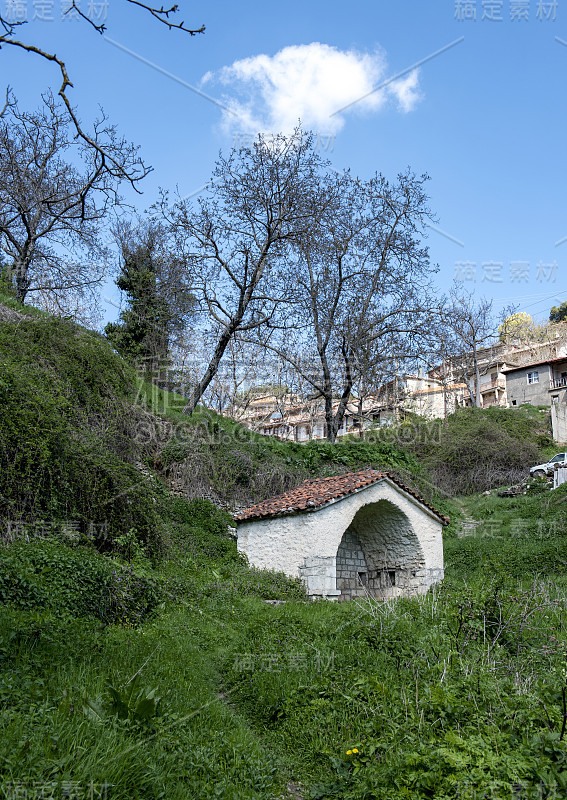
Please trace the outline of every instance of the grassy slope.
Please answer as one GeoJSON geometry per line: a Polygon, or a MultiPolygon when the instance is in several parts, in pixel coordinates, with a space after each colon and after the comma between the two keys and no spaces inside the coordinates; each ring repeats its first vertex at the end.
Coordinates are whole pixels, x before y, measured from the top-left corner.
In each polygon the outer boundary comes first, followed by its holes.
{"type": "MultiPolygon", "coordinates": [[[[150,497],[159,530],[161,559],[147,559],[153,541],[145,508],[128,507],[128,528],[117,524],[104,555],[86,537],[71,541],[55,526],[48,541],[17,542],[0,551],[0,727],[0,763],[4,795],[41,796],[38,786],[73,781],[77,797],[94,797],[104,782],[111,798],[225,798],[265,800],[286,796],[287,783],[301,784],[300,794],[315,798],[434,798],[496,796],[511,799],[524,783],[527,798],[567,795],[567,751],[562,734],[565,654],[565,490],[511,500],[474,496],[461,501],[469,515],[486,521],[474,537],[458,539],[453,529],[446,532],[447,580],[444,587],[421,599],[388,604],[306,604],[299,586],[281,575],[248,569],[225,530],[229,518],[204,501],[175,500],[140,479],[142,501],[150,497]],[[285,606],[267,606],[263,598],[287,599],[285,606]]],[[[395,442],[289,445],[258,437],[208,413],[188,422],[199,432],[192,439],[168,396],[161,396],[162,412],[178,429],[165,461],[196,458],[182,449],[195,439],[221,489],[226,456],[248,460],[254,475],[287,475],[287,481],[370,463],[401,470],[417,485],[427,486],[422,467],[395,442]]],[[[11,356],[3,373],[28,380],[28,396],[18,395],[28,415],[17,431],[35,448],[44,443],[43,429],[32,426],[33,407],[72,400],[90,434],[70,436],[71,455],[98,450],[100,462],[83,461],[86,486],[110,460],[115,481],[129,489],[133,468],[112,445],[105,426],[88,424],[97,401],[66,377],[46,384],[33,360],[11,356]]],[[[27,509],[28,516],[91,513],[81,490],[73,508],[46,505],[53,492],[63,501],[70,491],[46,483],[33,508],[14,480],[3,484],[11,507],[27,509]]],[[[59,328],[60,346],[45,368],[74,377],[74,359],[65,356],[78,338],[65,326],[59,328]]],[[[70,468],[54,445],[43,450],[43,475],[70,468]]],[[[33,344],[55,333],[48,318],[35,328],[20,326],[33,344]]],[[[90,371],[90,356],[80,362],[86,385],[107,385],[104,370],[90,371]]],[[[108,484],[99,480],[93,500],[107,499],[108,484]]],[[[231,491],[247,491],[245,474],[231,491]]],[[[456,512],[454,501],[444,500],[443,511],[456,512]]],[[[149,460],[157,458],[144,445],[141,451],[149,460]]]]}
{"type": "MultiPolygon", "coordinates": [[[[512,799],[511,785],[525,783],[538,798],[541,784],[566,788],[567,750],[561,740],[565,653],[565,581],[562,563],[545,564],[546,576],[535,561],[519,582],[502,562],[463,581],[462,555],[468,558],[469,539],[450,540],[446,586],[424,598],[388,604],[314,604],[301,601],[296,587],[277,576],[247,570],[221,529],[225,521],[204,503],[189,506],[177,500],[170,555],[157,569],[140,559],[133,566],[157,584],[164,604],[147,621],[103,625],[89,613],[77,618],[61,596],[50,610],[11,605],[1,614],[0,647],[4,660],[0,683],[2,738],[0,749],[5,780],[36,782],[50,780],[111,783],[114,798],[252,798],[260,800],[282,796],[289,781],[301,785],[305,798],[446,798],[466,795],[472,785],[512,799]],[[111,686],[123,695],[136,672],[142,684],[161,696],[161,714],[148,720],[120,720],[111,706],[111,686]],[[287,598],[287,604],[275,608],[262,602],[262,595],[287,598]]],[[[517,508],[505,506],[500,518],[508,525],[517,518],[517,508]]]]}
{"type": "Polygon", "coordinates": [[[550,575],[559,576],[561,580],[567,571],[567,490],[564,485],[551,492],[545,484],[539,491],[536,483],[530,494],[509,498],[500,498],[492,494],[463,498],[461,502],[469,516],[482,523],[471,534],[458,541],[452,540],[446,543],[446,556],[451,562],[452,574],[462,579],[472,579],[495,574],[516,579],[526,575],[545,578],[550,575]]]}
{"type": "Polygon", "coordinates": [[[149,412],[163,416],[170,425],[170,437],[152,465],[160,470],[176,470],[184,477],[187,488],[200,480],[225,500],[250,503],[286,490],[308,477],[317,477],[371,466],[394,471],[401,478],[415,486],[422,485],[429,497],[438,493],[429,483],[425,472],[417,460],[399,441],[383,439],[371,441],[348,437],[333,445],[325,441],[313,441],[306,444],[284,442],[252,432],[238,423],[208,410],[199,409],[188,419],[181,411],[186,402],[185,398],[148,385],[141,385],[138,398],[149,412]]]}

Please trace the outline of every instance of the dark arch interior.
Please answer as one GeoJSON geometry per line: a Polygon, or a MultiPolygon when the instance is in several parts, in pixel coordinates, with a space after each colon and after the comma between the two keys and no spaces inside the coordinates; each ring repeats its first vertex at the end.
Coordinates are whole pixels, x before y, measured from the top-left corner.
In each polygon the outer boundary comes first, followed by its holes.
{"type": "Polygon", "coordinates": [[[406,515],[392,503],[385,499],[364,506],[358,511],[348,528],[344,532],[337,552],[336,569],[336,588],[341,592],[340,599],[345,600],[369,594],[376,597],[396,596],[401,589],[408,590],[418,583],[416,579],[418,571],[424,569],[424,559],[419,541],[406,515]]]}

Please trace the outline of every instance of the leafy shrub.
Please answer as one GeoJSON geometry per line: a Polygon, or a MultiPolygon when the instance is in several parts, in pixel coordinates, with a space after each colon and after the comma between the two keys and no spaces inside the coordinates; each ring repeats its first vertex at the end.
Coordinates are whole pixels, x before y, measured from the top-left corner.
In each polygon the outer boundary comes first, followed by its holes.
{"type": "Polygon", "coordinates": [[[164,467],[167,467],[176,462],[181,462],[189,456],[191,451],[189,444],[185,441],[177,439],[170,439],[163,448],[160,455],[161,461],[164,467]]]}
{"type": "Polygon", "coordinates": [[[435,484],[444,492],[452,496],[468,494],[519,481],[527,476],[528,468],[538,461],[541,442],[548,439],[547,424],[534,408],[504,409],[494,407],[486,409],[466,408],[449,415],[446,420],[437,420],[430,422],[415,419],[412,424],[415,436],[408,438],[407,446],[427,467],[435,484]],[[427,426],[428,436],[420,435],[420,428],[427,426]]]}
{"type": "Polygon", "coordinates": [[[93,527],[104,527],[105,535],[96,540],[101,549],[112,550],[112,537],[135,529],[151,555],[158,556],[161,547],[159,510],[161,498],[158,488],[141,479],[139,472],[126,461],[133,453],[133,436],[126,430],[131,411],[128,403],[133,387],[134,375],[101,337],[68,322],[42,317],[0,325],[0,519],[19,522],[74,521],[84,535],[93,527]]]}
{"type": "Polygon", "coordinates": [[[228,527],[234,524],[231,515],[219,509],[210,501],[206,499],[195,499],[189,502],[183,498],[173,497],[168,505],[168,515],[173,525],[170,526],[171,544],[177,548],[181,548],[192,557],[214,559],[236,552],[236,546],[233,539],[229,536],[228,527]]]}
{"type": "Polygon", "coordinates": [[[138,622],[150,614],[160,601],[161,596],[154,581],[137,574],[133,570],[85,548],[73,548],[58,542],[44,541],[16,542],[0,550],[0,598],[3,603],[26,608],[43,607],[50,608],[58,613],[76,617],[93,616],[104,622],[138,622]]]}
{"type": "Polygon", "coordinates": [[[161,713],[161,699],[158,695],[158,689],[154,688],[142,687],[140,677],[136,676],[124,687],[115,687],[108,681],[106,685],[106,695],[102,698],[92,698],[85,694],[83,701],[83,711],[88,718],[101,722],[105,720],[107,716],[112,716],[135,725],[148,725],[150,721],[161,713]]]}
{"type": "Polygon", "coordinates": [[[181,498],[173,498],[170,507],[170,544],[169,559],[175,560],[187,570],[183,580],[169,580],[167,584],[170,597],[198,598],[215,597],[226,603],[248,595],[273,600],[304,600],[306,596],[304,584],[298,579],[289,578],[283,573],[249,567],[245,556],[238,552],[236,539],[228,532],[228,526],[235,525],[232,517],[207,500],[201,499],[188,502],[181,498]]]}

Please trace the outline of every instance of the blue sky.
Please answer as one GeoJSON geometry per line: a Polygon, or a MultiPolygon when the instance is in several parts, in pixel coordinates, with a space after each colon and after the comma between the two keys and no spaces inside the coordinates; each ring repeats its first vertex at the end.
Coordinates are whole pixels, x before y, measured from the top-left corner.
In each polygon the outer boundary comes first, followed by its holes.
{"type": "MultiPolygon", "coordinates": [[[[82,11],[107,18],[105,39],[81,21],[61,21],[62,0],[0,0],[2,12],[15,13],[14,1],[31,22],[21,29],[21,36],[63,56],[75,86],[70,95],[85,119],[95,115],[100,104],[123,135],[140,145],[143,158],[155,168],[135,201],[141,210],[155,201],[160,186],[187,196],[207,183],[219,150],[225,150],[258,128],[286,127],[297,115],[319,134],[319,148],[337,166],[366,177],[378,170],[391,178],[409,166],[417,173],[428,172],[431,207],[440,221],[428,240],[432,262],[439,264],[438,285],[443,292],[458,275],[468,290],[495,298],[497,308],[512,302],[538,319],[546,319],[550,306],[567,297],[566,147],[567,0],[544,4],[538,0],[486,0],[426,3],[422,0],[343,2],[181,2],[180,17],[190,26],[206,25],[206,34],[194,37],[162,27],[145,12],[119,0],[79,0],[82,11]],[[232,114],[191,90],[191,86],[238,113],[232,114]],[[400,74],[399,78],[356,103],[369,90],[400,74]],[[348,102],[353,104],[341,114],[333,113],[348,102]]],[[[23,106],[34,107],[42,90],[59,87],[56,69],[29,54],[5,47],[0,54],[1,84],[10,83],[23,106]]],[[[116,309],[108,305],[106,319],[116,318],[116,309]]]]}

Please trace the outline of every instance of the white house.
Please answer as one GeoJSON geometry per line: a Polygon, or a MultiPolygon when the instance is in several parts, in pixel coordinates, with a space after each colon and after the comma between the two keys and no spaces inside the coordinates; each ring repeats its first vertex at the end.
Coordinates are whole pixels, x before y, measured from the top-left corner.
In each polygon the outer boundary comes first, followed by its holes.
{"type": "Polygon", "coordinates": [[[306,481],[295,489],[255,505],[235,515],[239,548],[253,566],[281,571],[290,576],[303,578],[310,596],[345,600],[367,594],[381,598],[424,593],[432,585],[442,580],[444,574],[442,528],[449,520],[389,473],[368,469],[354,473],[306,481]]]}

